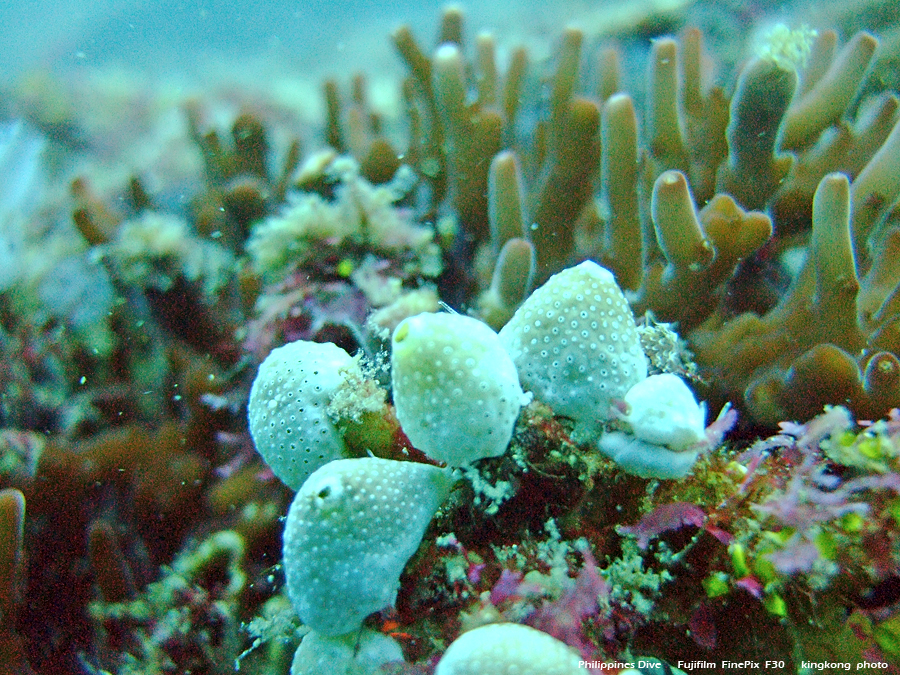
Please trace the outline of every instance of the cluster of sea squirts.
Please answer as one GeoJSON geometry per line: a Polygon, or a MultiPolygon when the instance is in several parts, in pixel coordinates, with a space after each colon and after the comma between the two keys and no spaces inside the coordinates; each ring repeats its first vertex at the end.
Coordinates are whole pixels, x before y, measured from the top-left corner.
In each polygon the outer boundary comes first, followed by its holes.
{"type": "MultiPolygon", "coordinates": [[[[648,365],[630,306],[609,271],[589,261],[560,272],[535,291],[498,334],[477,319],[453,313],[427,313],[408,317],[397,325],[391,340],[391,375],[393,408],[406,439],[435,463],[421,463],[374,457],[349,458],[340,430],[340,414],[331,404],[364,379],[359,361],[334,345],[298,341],[274,350],[260,367],[249,398],[250,430],[258,450],[279,479],[298,491],[288,514],[284,537],[284,564],[288,594],[302,622],[321,640],[345,641],[360,631],[367,616],[394,604],[404,566],[420,545],[423,534],[463,468],[507,451],[520,410],[534,398],[572,422],[572,438],[612,458],[627,472],[646,477],[675,478],[686,475],[709,442],[705,428],[705,411],[682,379],[672,374],[648,375],[648,365]]],[[[307,635],[295,659],[294,672],[315,672],[307,635]]],[[[561,649],[558,657],[571,664],[573,651],[561,649]]],[[[467,639],[473,654],[479,649],[477,640],[467,639]]]]}

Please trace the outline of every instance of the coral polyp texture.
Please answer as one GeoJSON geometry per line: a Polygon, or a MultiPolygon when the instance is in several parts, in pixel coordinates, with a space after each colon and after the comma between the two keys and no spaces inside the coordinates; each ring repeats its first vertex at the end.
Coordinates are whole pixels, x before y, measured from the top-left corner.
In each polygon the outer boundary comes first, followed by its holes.
{"type": "Polygon", "coordinates": [[[559,272],[531,294],[500,332],[500,339],[515,363],[523,386],[555,411],[576,421],[575,437],[584,440],[596,434],[599,424],[610,418],[614,401],[623,398],[628,390],[647,376],[647,362],[630,307],[611,272],[591,261],[559,272]]]}
{"type": "Polygon", "coordinates": [[[391,368],[394,404],[401,427],[414,446],[433,459],[454,466],[467,465],[479,459],[501,455],[507,450],[519,411],[528,398],[521,389],[515,366],[494,331],[479,320],[455,314],[420,314],[402,321],[393,332],[391,348],[391,368]]]}
{"type": "Polygon", "coordinates": [[[445,9],[431,46],[403,25],[388,38],[406,71],[391,87],[392,70],[363,75],[312,82],[306,65],[280,58],[290,77],[256,72],[244,53],[230,74],[243,82],[191,90],[87,73],[100,62],[81,58],[75,77],[30,73],[4,88],[0,140],[0,672],[145,674],[242,672],[251,675],[615,672],[690,670],[698,663],[761,663],[774,675],[841,669],[900,674],[900,115],[896,2],[780,3],[778,25],[764,3],[652,2],[544,3],[539,17],[521,10],[523,46],[485,32],[469,40],[462,8],[445,9]],[[564,12],[567,26],[550,45],[544,35],[564,12]]]}
{"type": "Polygon", "coordinates": [[[284,561],[287,593],[302,621],[323,636],[345,635],[359,629],[367,615],[393,605],[399,585],[399,578],[408,559],[416,550],[435,511],[448,495],[452,480],[448,471],[429,465],[374,458],[335,460],[314,472],[304,483],[294,498],[285,523],[284,542],[284,561]]]}

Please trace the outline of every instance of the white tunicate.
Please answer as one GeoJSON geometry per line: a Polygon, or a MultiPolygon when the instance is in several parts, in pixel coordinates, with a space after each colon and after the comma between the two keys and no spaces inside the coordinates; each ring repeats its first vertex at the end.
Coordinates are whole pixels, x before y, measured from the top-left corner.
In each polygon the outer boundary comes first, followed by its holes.
{"type": "Polygon", "coordinates": [[[698,404],[692,392],[681,378],[672,374],[657,374],[649,377],[634,385],[625,395],[626,413],[620,418],[631,427],[632,432],[638,439],[657,445],[665,446],[674,451],[685,450],[705,440],[706,415],[705,404],[698,404]]]}
{"type": "Polygon", "coordinates": [[[611,406],[623,397],[632,386],[647,377],[647,363],[629,304],[609,271],[590,260],[552,276],[543,286],[533,292],[498,335],[516,364],[522,386],[552,408],[555,414],[571,418],[576,424],[573,436],[579,443],[596,437],[602,423],[611,418],[611,406]]]}
{"type": "Polygon", "coordinates": [[[341,370],[353,367],[354,360],[347,352],[331,343],[323,344],[300,340],[273,350],[260,366],[252,386],[248,406],[249,429],[256,448],[276,476],[292,489],[298,489],[312,472],[332,460],[340,458],[346,447],[326,411],[331,398],[345,380],[341,370]]]}
{"type": "Polygon", "coordinates": [[[700,450],[675,451],[660,445],[655,445],[639,439],[633,435],[619,431],[611,431],[603,434],[598,441],[598,449],[617,464],[626,473],[644,478],[671,479],[680,479],[687,475],[699,457],[700,450]]]}
{"type": "Polygon", "coordinates": [[[627,431],[611,431],[603,434],[598,443],[599,450],[613,460],[626,472],[646,478],[675,479],[685,477],[693,466],[702,450],[706,449],[705,405],[698,403],[684,381],[672,374],[661,374],[648,377],[631,388],[625,395],[625,413],[619,416],[627,431]]]}
{"type": "Polygon", "coordinates": [[[354,632],[346,635],[331,637],[325,637],[314,631],[305,635],[294,656],[290,671],[290,675],[377,675],[382,673],[382,666],[391,663],[404,661],[402,650],[399,644],[389,636],[364,628],[358,633],[354,632]]]}
{"type": "Polygon", "coordinates": [[[449,493],[453,478],[450,470],[429,465],[368,457],[333,461],[314,472],[300,488],[289,510],[283,538],[283,557],[288,595],[302,622],[324,636],[342,635],[358,629],[367,615],[393,604],[399,585],[399,577],[407,561],[416,550],[434,513],[449,493]]]}
{"type": "Polygon", "coordinates": [[[524,625],[507,623],[485,625],[464,633],[449,646],[436,668],[435,675],[544,675],[575,675],[589,672],[581,664],[583,659],[574,649],[546,633],[524,625]]]}
{"type": "Polygon", "coordinates": [[[521,388],[515,366],[493,330],[485,324],[473,318],[451,313],[424,313],[401,321],[393,333],[391,362],[394,406],[402,429],[414,446],[433,459],[455,466],[462,466],[483,458],[498,456],[504,453],[511,439],[514,426],[520,409],[528,400],[521,388]]]}

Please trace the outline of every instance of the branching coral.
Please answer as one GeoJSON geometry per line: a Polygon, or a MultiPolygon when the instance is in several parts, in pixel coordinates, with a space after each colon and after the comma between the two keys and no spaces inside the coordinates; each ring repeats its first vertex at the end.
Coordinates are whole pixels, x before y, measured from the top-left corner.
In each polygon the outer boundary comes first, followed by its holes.
{"type": "Polygon", "coordinates": [[[868,279],[857,277],[856,258],[851,239],[851,210],[849,181],[843,174],[831,174],[823,179],[813,201],[813,231],[806,260],[789,291],[774,308],[762,317],[747,313],[722,323],[710,321],[693,333],[699,363],[712,364],[713,381],[725,389],[744,391],[748,407],[757,420],[770,423],[790,417],[804,418],[814,414],[827,402],[848,400],[859,415],[877,417],[896,404],[891,383],[878,380],[876,372],[886,380],[892,380],[890,358],[879,356],[882,366],[873,365],[864,379],[863,369],[881,350],[872,343],[885,324],[866,327],[862,320],[858,300],[868,279]]]}
{"type": "MultiPolygon", "coordinates": [[[[846,350],[846,366],[830,366],[829,391],[853,391],[861,415],[885,413],[885,400],[865,394],[861,375],[848,381],[849,359],[863,372],[872,353],[859,358],[859,350],[885,324],[849,326],[837,313],[853,297],[819,301],[815,322],[822,332],[798,336],[792,327],[811,319],[786,316],[805,291],[800,279],[779,304],[765,288],[764,261],[797,242],[788,236],[814,220],[819,234],[831,217],[854,232],[850,253],[862,286],[871,267],[870,234],[880,241],[890,229],[875,224],[897,196],[897,182],[889,165],[897,100],[888,93],[853,103],[878,42],[871,34],[861,32],[836,55],[834,32],[779,28],[767,34],[757,57],[745,66],[732,93],[708,86],[700,32],[688,29],[680,39],[656,40],[650,55],[644,133],[638,132],[638,112],[630,96],[604,84],[599,101],[577,95],[583,35],[571,29],[562,37],[546,110],[530,148],[513,130],[528,101],[505,105],[520,88],[527,61],[516,51],[503,84],[496,70],[493,40],[481,39],[474,65],[464,61],[462,39],[441,45],[431,60],[404,27],[394,40],[416,83],[411,103],[420,122],[414,157],[435,162],[440,172],[419,171],[448,188],[464,241],[484,247],[474,259],[479,266],[496,268],[488,290],[489,271],[475,269],[484,291],[477,311],[498,327],[508,313],[509,302],[518,302],[531,277],[526,244],[503,246],[518,238],[533,246],[539,281],[574,259],[593,256],[611,268],[624,288],[634,289],[638,310],[651,309],[661,320],[679,321],[683,335],[697,345],[698,362],[722,398],[744,399],[756,421],[771,423],[786,416],[810,415],[829,399],[823,394],[802,410],[761,402],[762,390],[771,391],[773,378],[790,379],[789,369],[808,350],[846,350]],[[849,177],[852,209],[842,216],[836,178],[825,177],[838,169],[849,177]],[[717,377],[723,363],[741,369],[741,375],[717,377]],[[491,143],[473,143],[480,133],[489,133],[491,143]],[[595,178],[599,181],[597,203],[591,197],[595,178]],[[813,210],[813,191],[818,187],[822,194],[813,210]],[[497,301],[500,288],[508,288],[505,299],[497,301]],[[859,334],[847,345],[847,330],[859,334]],[[652,222],[656,242],[647,236],[652,222]]],[[[841,285],[847,270],[821,269],[822,283],[841,285]]],[[[881,304],[899,280],[892,276],[883,293],[869,292],[868,305],[881,304]]],[[[618,82],[616,60],[605,55],[602,77],[618,82]]],[[[444,20],[459,27],[461,15],[451,11],[444,20]]],[[[810,260],[819,255],[815,235],[810,246],[810,260]]],[[[798,398],[769,392],[767,398],[798,398]]],[[[798,392],[799,384],[778,385],[798,392]]]]}

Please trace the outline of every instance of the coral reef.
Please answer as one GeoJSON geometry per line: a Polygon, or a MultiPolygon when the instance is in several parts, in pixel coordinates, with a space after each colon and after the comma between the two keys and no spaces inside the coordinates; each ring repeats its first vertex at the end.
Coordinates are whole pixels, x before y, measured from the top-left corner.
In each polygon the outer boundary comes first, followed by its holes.
{"type": "Polygon", "coordinates": [[[113,106],[50,83],[10,93],[2,111],[19,118],[0,127],[0,577],[0,673],[418,673],[508,670],[627,672],[631,663],[674,672],[698,661],[772,663],[767,673],[806,673],[814,662],[900,673],[900,344],[898,334],[900,152],[895,23],[867,11],[839,26],[817,25],[771,25],[752,10],[691,5],[616,22],[617,33],[568,28],[548,60],[532,45],[512,48],[484,32],[469,45],[462,9],[444,11],[433,51],[402,26],[391,37],[408,75],[399,83],[400,111],[376,111],[365,76],[324,82],[324,118],[302,129],[272,101],[205,93],[180,105],[136,99],[137,125],[114,119],[113,106]],[[711,27],[741,25],[728,39],[711,27]],[[756,31],[756,46],[737,36],[756,31]]]}

